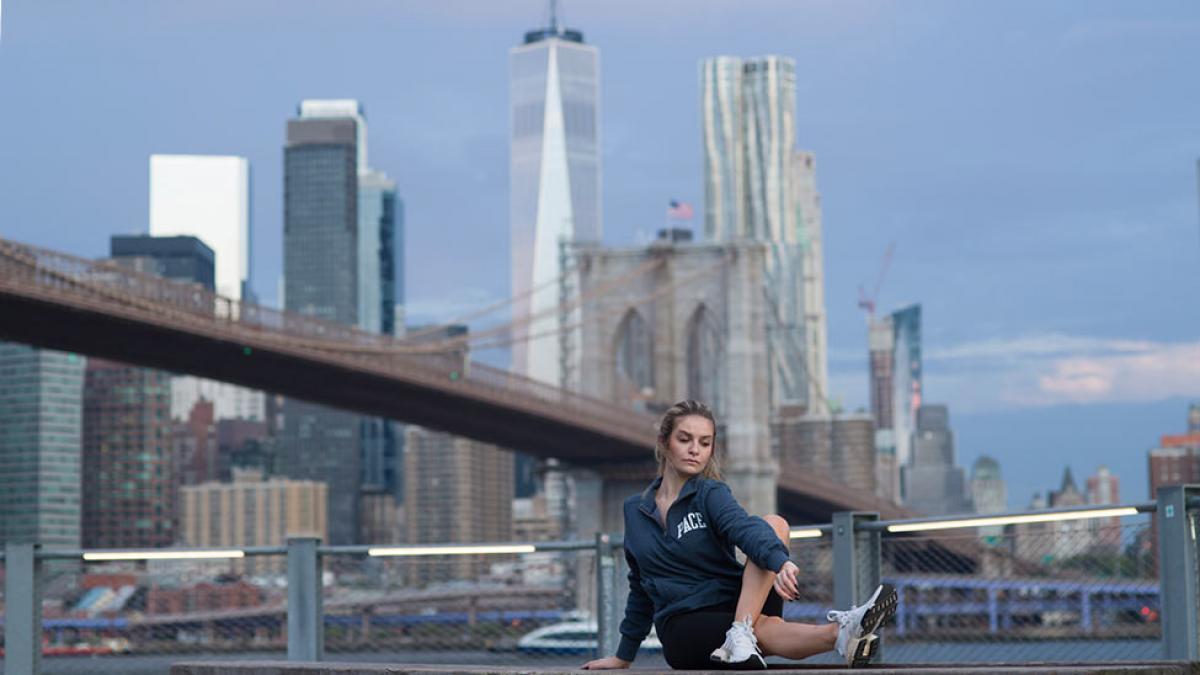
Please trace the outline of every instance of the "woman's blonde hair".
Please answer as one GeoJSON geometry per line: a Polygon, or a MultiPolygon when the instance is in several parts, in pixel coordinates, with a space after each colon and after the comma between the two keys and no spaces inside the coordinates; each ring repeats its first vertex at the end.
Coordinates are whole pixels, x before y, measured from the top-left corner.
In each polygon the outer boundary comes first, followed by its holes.
{"type": "Polygon", "coordinates": [[[685,400],[675,404],[665,412],[659,424],[654,453],[655,458],[658,464],[658,475],[662,476],[665,470],[667,459],[667,449],[670,437],[674,430],[679,419],[689,416],[699,416],[708,420],[713,425],[713,434],[712,453],[701,474],[705,478],[716,480],[721,480],[720,467],[717,454],[716,431],[717,426],[714,415],[709,407],[703,403],[693,400],[685,400]]]}

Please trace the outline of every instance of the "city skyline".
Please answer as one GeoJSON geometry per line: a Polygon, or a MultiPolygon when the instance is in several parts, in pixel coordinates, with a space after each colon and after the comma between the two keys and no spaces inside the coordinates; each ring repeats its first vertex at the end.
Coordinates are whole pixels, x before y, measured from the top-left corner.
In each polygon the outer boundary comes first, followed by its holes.
{"type": "MultiPolygon", "coordinates": [[[[1196,97],[1173,89],[1184,41],[1197,33],[1196,10],[1182,4],[1157,5],[1148,16],[1133,17],[1114,4],[1056,5],[1037,29],[1024,29],[979,7],[974,13],[938,3],[923,9],[927,25],[908,16],[877,50],[860,47],[889,21],[894,10],[841,11],[819,4],[786,15],[813,19],[755,26],[756,45],[721,35],[763,20],[767,5],[751,3],[742,18],[723,8],[702,13],[694,35],[649,69],[659,84],[644,118],[633,118],[631,100],[646,103],[647,82],[627,79],[648,26],[623,27],[604,11],[579,3],[565,7],[567,22],[582,26],[605,52],[606,229],[617,243],[654,228],[666,195],[700,203],[695,71],[699,56],[782,51],[804,64],[825,53],[840,79],[823,68],[800,68],[798,137],[821,158],[826,232],[832,393],[852,409],[866,403],[865,331],[852,303],[855,284],[871,279],[886,241],[898,240],[896,262],[882,295],[881,312],[915,299],[926,307],[925,383],[929,398],[953,405],[964,467],[978,454],[997,455],[1006,466],[1020,466],[1020,459],[1004,450],[1017,439],[1006,427],[1019,426],[1039,452],[1098,452],[1133,487],[1146,484],[1117,453],[1141,457],[1194,388],[1196,318],[1177,311],[1197,289],[1181,270],[1196,261],[1194,160],[1198,150],[1196,97]],[[990,19],[998,21],[983,46],[1002,47],[1013,63],[978,52],[986,91],[953,65],[932,66],[940,45],[913,46],[932,34],[958,46],[990,19]],[[889,115],[868,115],[879,95],[916,87],[889,115]],[[932,71],[916,77],[888,70],[882,60],[897,54],[932,71]],[[1040,115],[1024,114],[1004,97],[1021,101],[1051,91],[1040,115]],[[961,96],[953,106],[932,90],[948,77],[961,96]],[[1010,68],[1025,68],[1022,85],[996,79],[1010,68]],[[1061,63],[1041,78],[1029,68],[1061,56],[1061,63]],[[812,43],[782,45],[784,26],[812,43]],[[1118,424],[1132,428],[1106,436],[1087,427],[1118,424]],[[1102,162],[1114,146],[1125,149],[1122,162],[1102,162]],[[1111,61],[1102,53],[1119,43],[1127,46],[1111,61]],[[838,121],[839,103],[860,111],[838,121]],[[680,131],[662,126],[665,118],[687,122],[680,131]],[[1074,427],[1076,433],[1065,446],[1056,440],[1074,427]],[[1000,142],[983,143],[980,126],[1000,142]],[[849,143],[850,127],[864,140],[849,143]],[[1125,91],[1117,100],[1099,91],[1125,91]]],[[[480,38],[460,60],[432,67],[435,84],[402,70],[417,91],[410,106],[356,77],[341,85],[321,68],[240,101],[245,126],[219,101],[216,120],[176,125],[174,107],[198,103],[174,85],[162,84],[137,58],[162,36],[153,34],[123,52],[100,53],[96,72],[133,62],[128,75],[106,78],[93,124],[110,124],[119,110],[112,97],[148,86],[159,92],[136,117],[145,130],[119,125],[91,145],[97,157],[76,157],[76,173],[91,176],[79,204],[47,204],[68,179],[59,171],[38,170],[40,161],[65,165],[56,147],[35,155],[17,128],[60,134],[72,148],[79,132],[64,128],[52,104],[43,121],[17,109],[4,111],[0,142],[23,160],[0,167],[0,183],[13,189],[0,204],[5,236],[99,257],[109,235],[139,226],[146,156],[156,152],[225,152],[250,156],[255,172],[256,281],[260,296],[272,300],[280,262],[281,208],[277,124],[298,98],[329,91],[369,102],[379,165],[397,168],[400,187],[414,189],[410,312],[418,318],[433,305],[478,307],[507,294],[505,264],[486,251],[504,244],[504,67],[475,76],[462,66],[484,53],[498,59],[518,32],[537,21],[542,3],[507,9],[494,28],[429,9],[413,22],[480,38]],[[462,279],[453,294],[437,295],[434,273],[462,279]],[[479,207],[449,197],[465,189],[479,195],[479,207]],[[486,101],[495,123],[469,109],[486,101]],[[448,143],[444,159],[428,151],[438,142],[448,143]]],[[[9,7],[0,79],[18,98],[43,99],[28,69],[51,14],[30,6],[9,7]]],[[[195,7],[170,10],[133,5],[157,21],[162,34],[200,39],[217,26],[195,7]]],[[[106,37],[85,34],[96,18],[86,10],[61,20],[62,36],[87,49],[129,30],[120,19],[106,37]]],[[[422,40],[414,26],[412,47],[375,44],[375,33],[364,31],[367,53],[418,53],[422,40]]],[[[302,35],[327,18],[315,6],[285,30],[302,35]]],[[[212,71],[184,71],[192,78],[228,77],[219,62],[212,71]]],[[[260,9],[220,20],[252,21],[260,9]]],[[[1012,481],[1014,503],[1027,497],[1012,481]]],[[[51,58],[45,66],[58,73],[63,64],[51,58]]],[[[234,52],[246,43],[233,31],[234,52]]]]}

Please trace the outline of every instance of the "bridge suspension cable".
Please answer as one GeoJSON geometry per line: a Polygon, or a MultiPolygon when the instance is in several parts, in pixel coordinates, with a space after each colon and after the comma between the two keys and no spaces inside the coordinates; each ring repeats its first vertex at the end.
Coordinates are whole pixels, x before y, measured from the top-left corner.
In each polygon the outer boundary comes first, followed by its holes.
{"type": "MultiPolygon", "coordinates": [[[[538,311],[520,319],[490,327],[482,331],[448,338],[434,342],[414,343],[411,336],[387,346],[364,346],[356,350],[372,352],[377,351],[420,354],[441,353],[457,351],[469,348],[475,344],[498,335],[513,335],[515,329],[529,325],[539,320],[559,315],[580,306],[586,301],[599,294],[609,292],[632,283],[649,271],[662,264],[662,259],[655,258],[643,263],[626,275],[612,279],[569,300],[538,311]]],[[[518,342],[520,338],[511,341],[518,342]]]]}
{"type": "MultiPolygon", "coordinates": [[[[731,254],[726,254],[719,263],[675,279],[650,293],[642,295],[616,306],[589,314],[589,320],[594,322],[600,319],[627,312],[631,306],[641,305],[655,300],[669,293],[682,284],[710,276],[720,270],[720,266],[732,258],[731,254]]],[[[573,323],[539,333],[520,336],[472,345],[475,349],[486,349],[497,348],[557,335],[565,331],[578,329],[589,322],[582,319],[573,323]]]]}

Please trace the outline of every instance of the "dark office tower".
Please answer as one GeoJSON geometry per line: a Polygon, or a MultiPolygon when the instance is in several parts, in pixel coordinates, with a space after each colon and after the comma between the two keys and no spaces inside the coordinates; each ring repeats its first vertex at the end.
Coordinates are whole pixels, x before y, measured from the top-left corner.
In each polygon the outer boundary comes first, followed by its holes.
{"type": "Polygon", "coordinates": [[[87,365],[84,390],[83,441],[83,546],[91,548],[161,547],[173,544],[175,507],[174,475],[170,453],[171,431],[169,414],[170,396],[170,376],[163,372],[91,358],[87,365]]]}
{"type": "MultiPolygon", "coordinates": [[[[288,121],[284,181],[284,303],[288,311],[349,325],[358,325],[358,219],[357,122],[356,118],[297,118],[288,121]]],[[[289,478],[325,481],[328,485],[328,516],[330,544],[354,544],[359,521],[360,455],[361,416],[288,398],[284,407],[284,426],[280,450],[281,468],[289,478]]]]}
{"type": "Polygon", "coordinates": [[[39,543],[50,548],[74,548],[80,546],[80,445],[84,359],[74,354],[37,349],[19,344],[0,342],[0,495],[0,546],[9,543],[39,543]]]}
{"type": "Polygon", "coordinates": [[[110,256],[118,262],[128,264],[133,260],[142,259],[143,264],[133,263],[129,265],[140,271],[178,281],[196,282],[211,291],[215,291],[215,255],[212,249],[194,236],[180,236],[160,237],[145,235],[117,235],[110,238],[110,256]]]}
{"type": "Polygon", "coordinates": [[[953,434],[949,427],[948,408],[943,405],[922,405],[917,410],[915,431],[912,435],[912,460],[902,467],[902,484],[905,496],[904,504],[918,513],[933,515],[962,514],[972,510],[967,498],[964,470],[955,465],[955,451],[953,434]]]}

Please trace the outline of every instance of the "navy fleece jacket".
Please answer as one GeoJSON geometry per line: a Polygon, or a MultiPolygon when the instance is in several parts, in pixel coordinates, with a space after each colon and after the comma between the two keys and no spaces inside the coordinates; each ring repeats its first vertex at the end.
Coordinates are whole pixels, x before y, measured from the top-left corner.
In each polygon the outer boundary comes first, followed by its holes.
{"type": "Polygon", "coordinates": [[[642,641],[649,632],[652,621],[660,627],[667,618],[679,613],[736,600],[740,591],[743,567],[735,558],[735,546],[762,568],[778,573],[789,557],[789,550],[763,518],[748,515],[738,503],[725,483],[696,476],[684,484],[677,499],[668,510],[665,530],[658,519],[655,497],[662,480],[660,476],[642,494],[633,496],[624,502],[624,544],[630,590],[624,619],[620,626],[621,640],[616,656],[632,662],[642,641]]]}

